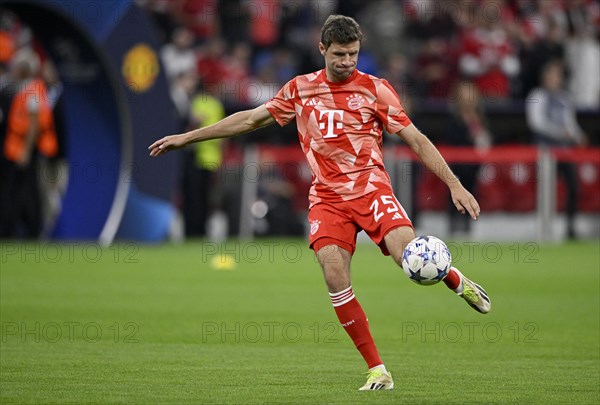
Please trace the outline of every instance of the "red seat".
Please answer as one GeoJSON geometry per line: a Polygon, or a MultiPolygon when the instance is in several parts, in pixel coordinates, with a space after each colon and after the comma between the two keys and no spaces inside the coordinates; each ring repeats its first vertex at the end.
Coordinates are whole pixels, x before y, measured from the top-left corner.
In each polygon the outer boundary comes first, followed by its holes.
{"type": "Polygon", "coordinates": [[[518,162],[505,165],[507,203],[506,210],[512,212],[530,212],[535,210],[537,205],[537,171],[535,163],[522,163],[518,162]]]}
{"type": "Polygon", "coordinates": [[[481,165],[478,174],[476,196],[483,212],[503,211],[506,206],[506,199],[505,188],[506,178],[503,174],[504,170],[502,165],[493,163],[486,163],[481,165]]]}
{"type": "Polygon", "coordinates": [[[578,166],[579,187],[578,204],[579,211],[584,212],[600,212],[600,164],[587,163],[583,163],[578,166]]]}
{"type": "Polygon", "coordinates": [[[432,172],[428,170],[423,170],[418,177],[416,185],[416,204],[418,210],[443,211],[447,209],[449,198],[448,190],[444,183],[432,172]]]}

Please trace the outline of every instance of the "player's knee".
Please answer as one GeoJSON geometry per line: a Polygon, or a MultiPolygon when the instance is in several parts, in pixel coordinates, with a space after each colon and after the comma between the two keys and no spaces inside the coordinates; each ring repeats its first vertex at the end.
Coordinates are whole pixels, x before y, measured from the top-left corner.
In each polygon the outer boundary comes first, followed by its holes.
{"type": "Polygon", "coordinates": [[[413,240],[416,236],[414,229],[411,227],[401,227],[403,228],[399,228],[401,232],[401,237],[402,241],[401,241],[404,245],[405,246],[413,240]]]}
{"type": "Polygon", "coordinates": [[[416,237],[414,229],[411,227],[405,226],[407,227],[403,227],[397,228],[391,231],[388,235],[393,239],[395,243],[403,246],[402,251],[406,245],[412,240],[416,237]]]}
{"type": "Polygon", "coordinates": [[[346,267],[349,265],[351,254],[347,251],[334,244],[330,244],[322,247],[317,250],[316,253],[317,258],[323,269],[334,267],[339,267],[341,268],[346,267]]]}
{"type": "Polygon", "coordinates": [[[350,253],[336,245],[328,245],[319,249],[316,253],[317,258],[322,268],[327,284],[331,287],[335,286],[336,288],[346,284],[349,279],[349,269],[351,256],[350,253]]]}
{"type": "Polygon", "coordinates": [[[413,228],[407,226],[394,229],[387,234],[385,238],[386,246],[390,254],[398,266],[401,266],[402,258],[404,250],[410,241],[412,241],[416,236],[413,228]]]}

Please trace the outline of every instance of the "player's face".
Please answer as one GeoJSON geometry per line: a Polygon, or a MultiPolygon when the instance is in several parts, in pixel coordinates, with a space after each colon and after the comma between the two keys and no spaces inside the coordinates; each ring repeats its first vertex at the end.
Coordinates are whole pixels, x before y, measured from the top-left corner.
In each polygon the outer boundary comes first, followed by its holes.
{"type": "Polygon", "coordinates": [[[351,75],[356,68],[360,46],[359,40],[348,44],[339,44],[334,42],[326,49],[322,43],[319,43],[319,48],[321,53],[325,59],[326,72],[328,80],[335,82],[344,81],[351,75]]]}

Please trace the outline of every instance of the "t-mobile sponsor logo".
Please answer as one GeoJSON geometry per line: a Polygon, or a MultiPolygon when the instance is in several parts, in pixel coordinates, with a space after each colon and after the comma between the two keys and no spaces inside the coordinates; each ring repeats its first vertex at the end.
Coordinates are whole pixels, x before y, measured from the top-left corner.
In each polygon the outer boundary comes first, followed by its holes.
{"type": "Polygon", "coordinates": [[[326,129],[327,131],[326,135],[323,136],[323,138],[334,138],[338,136],[338,135],[334,133],[334,124],[336,129],[342,129],[343,125],[342,123],[344,111],[342,110],[321,110],[319,119],[323,119],[324,116],[327,116],[327,122],[319,122],[319,129],[323,130],[326,129]],[[335,121],[336,114],[339,118],[340,121],[335,121]]]}

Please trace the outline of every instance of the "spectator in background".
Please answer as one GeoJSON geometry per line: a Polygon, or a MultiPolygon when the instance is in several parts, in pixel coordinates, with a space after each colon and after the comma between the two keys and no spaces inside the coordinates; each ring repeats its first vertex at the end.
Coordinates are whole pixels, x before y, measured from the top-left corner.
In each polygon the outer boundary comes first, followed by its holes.
{"type": "MultiPolygon", "coordinates": [[[[383,70],[378,74],[387,80],[390,84],[399,94],[403,100],[409,96],[405,93],[411,93],[414,89],[410,88],[411,83],[415,82],[410,72],[409,64],[406,56],[399,52],[388,54],[383,64],[383,70]]],[[[408,108],[404,104],[405,109],[408,108]]]]}
{"type": "MultiPolygon", "coordinates": [[[[365,27],[366,39],[363,47],[371,50],[375,57],[379,62],[383,62],[388,54],[392,53],[401,52],[404,41],[402,40],[405,20],[402,6],[399,2],[392,0],[382,0],[380,1],[367,2],[363,11],[359,17],[359,22],[365,27]]],[[[377,72],[370,72],[369,73],[374,74],[377,72]]],[[[365,50],[361,48],[361,52],[365,50]]]]}
{"type": "MultiPolygon", "coordinates": [[[[535,142],[542,147],[553,147],[568,148],[587,144],[587,137],[577,123],[574,106],[568,94],[563,88],[564,70],[562,62],[558,61],[551,61],[542,69],[541,87],[535,88],[528,96],[526,102],[526,116],[528,125],[534,135],[535,142]]],[[[567,225],[567,237],[576,238],[574,223],[577,207],[578,182],[577,169],[575,163],[562,162],[557,165],[558,175],[564,179],[567,189],[567,205],[566,209],[567,225]]]]}
{"type": "Polygon", "coordinates": [[[520,29],[519,36],[523,46],[527,48],[536,42],[541,40],[547,36],[550,30],[554,27],[558,26],[561,36],[563,42],[566,37],[565,35],[566,17],[562,0],[539,0],[518,3],[519,13],[520,29]]]}
{"type": "Polygon", "coordinates": [[[277,47],[273,53],[272,65],[275,70],[276,76],[276,82],[281,85],[282,85],[298,74],[297,63],[296,55],[286,48],[277,47]]]}
{"type": "Polygon", "coordinates": [[[170,4],[171,13],[179,23],[192,31],[198,40],[203,41],[218,35],[220,30],[217,8],[218,8],[218,0],[172,0],[170,4]]]}
{"type": "Polygon", "coordinates": [[[223,81],[227,74],[226,61],[225,63],[227,43],[221,38],[216,37],[211,39],[203,44],[200,48],[197,61],[197,72],[205,86],[219,86],[223,81]]]}
{"type": "Polygon", "coordinates": [[[480,9],[475,13],[475,24],[465,29],[459,41],[459,58],[458,62],[460,71],[465,77],[474,81],[486,101],[495,100],[504,100],[511,96],[511,81],[516,78],[520,71],[520,62],[516,55],[516,51],[510,40],[509,34],[503,25],[500,17],[489,16],[480,9]]]}
{"type": "Polygon", "coordinates": [[[180,128],[184,129],[189,126],[189,110],[192,96],[196,90],[198,83],[198,76],[194,69],[181,74],[172,80],[170,84],[170,95],[176,108],[178,115],[180,128]]]}
{"type": "Polygon", "coordinates": [[[322,65],[322,56],[312,44],[317,43],[320,39],[320,26],[316,25],[312,25],[305,34],[306,41],[300,44],[299,52],[299,64],[298,71],[314,71],[319,69],[322,65]]]}
{"type": "Polygon", "coordinates": [[[223,75],[218,86],[219,90],[211,89],[211,93],[216,95],[222,100],[225,105],[235,108],[243,107],[248,105],[248,99],[253,96],[250,93],[251,88],[250,84],[251,80],[250,69],[252,49],[248,43],[244,42],[240,42],[230,47],[225,53],[222,60],[223,64],[223,75]]]}
{"type": "Polygon", "coordinates": [[[319,26],[328,16],[336,11],[339,7],[348,6],[351,8],[357,8],[357,4],[349,4],[355,2],[364,3],[364,0],[346,0],[338,5],[338,0],[299,0],[293,1],[286,0],[281,3],[280,39],[279,46],[285,45],[309,49],[311,44],[311,40],[314,36],[306,33],[314,29],[320,31],[319,26]]]}
{"type": "MultiPolygon", "coordinates": [[[[219,206],[219,193],[216,187],[215,176],[221,166],[223,156],[222,147],[223,139],[217,139],[194,145],[186,151],[184,162],[185,167],[183,179],[183,210],[186,236],[205,236],[207,232],[207,220],[211,210],[219,206]]],[[[212,125],[225,117],[225,110],[221,101],[200,84],[197,91],[192,97],[189,112],[190,116],[188,129],[192,129],[212,125]]]]}
{"type": "Polygon", "coordinates": [[[274,67],[268,64],[265,64],[259,69],[255,78],[251,84],[250,82],[249,89],[253,90],[248,95],[248,104],[251,106],[256,107],[263,104],[272,98],[280,86],[279,82],[277,79],[277,74],[274,67]]]}
{"type": "Polygon", "coordinates": [[[186,28],[180,27],[174,30],[172,41],[162,47],[160,53],[162,62],[164,66],[168,79],[171,80],[195,68],[196,66],[196,56],[194,48],[194,34],[186,28]]]}
{"type": "Polygon", "coordinates": [[[293,199],[297,191],[292,181],[285,173],[286,163],[269,152],[261,152],[260,167],[257,188],[257,199],[252,205],[251,211],[254,221],[254,232],[258,235],[281,236],[285,235],[292,236],[301,236],[305,234],[304,222],[294,210],[293,199]]]}
{"type": "Polygon", "coordinates": [[[565,53],[564,44],[564,32],[558,22],[550,21],[543,37],[539,40],[535,42],[529,50],[525,52],[524,59],[524,65],[522,77],[522,92],[525,97],[532,89],[540,86],[541,84],[539,80],[541,76],[541,72],[544,66],[551,60],[564,60],[565,53]]]}
{"type": "Polygon", "coordinates": [[[456,10],[453,15],[454,20],[457,26],[457,30],[461,32],[472,27],[473,22],[472,19],[476,15],[477,11],[477,3],[470,0],[455,0],[456,10]]]}
{"type": "Polygon", "coordinates": [[[22,237],[27,238],[38,238],[41,232],[43,224],[37,167],[39,154],[49,157],[56,156],[58,148],[51,106],[44,81],[38,78],[40,63],[39,57],[28,48],[23,48],[15,53],[10,65],[10,78],[4,81],[1,92],[2,98],[11,97],[10,106],[4,122],[5,136],[2,151],[5,159],[0,187],[0,238],[22,237]]]}
{"type": "Polygon", "coordinates": [[[598,41],[600,17],[600,5],[596,2],[591,2],[584,0],[570,0],[566,12],[569,38],[566,43],[566,58],[570,72],[568,87],[576,107],[582,109],[596,110],[600,108],[600,45],[598,41]]]}
{"type": "Polygon", "coordinates": [[[249,34],[251,42],[258,48],[269,48],[275,46],[279,38],[279,33],[280,11],[281,7],[280,0],[248,0],[248,10],[250,19],[249,34]]]}
{"type": "Polygon", "coordinates": [[[414,75],[418,83],[419,93],[427,98],[446,99],[449,94],[451,87],[457,78],[456,63],[454,56],[450,51],[449,46],[443,38],[433,36],[424,40],[420,53],[416,57],[415,62],[414,75]]]}
{"type": "Polygon", "coordinates": [[[49,235],[62,208],[62,198],[66,191],[68,183],[68,167],[67,156],[65,112],[63,92],[64,88],[55,66],[50,59],[45,59],[42,69],[41,75],[47,87],[48,102],[52,111],[57,142],[57,153],[49,159],[41,159],[41,165],[40,172],[47,175],[40,177],[40,184],[44,223],[42,237],[49,235]]]}
{"type": "Polygon", "coordinates": [[[209,93],[216,95],[225,104],[226,108],[242,108],[247,107],[251,77],[250,73],[251,47],[247,42],[241,42],[228,47],[227,43],[220,38],[213,38],[202,46],[198,60],[197,69],[201,80],[205,89],[209,89],[209,93]]]}
{"type": "MultiPolygon", "coordinates": [[[[455,85],[449,99],[450,123],[447,133],[446,141],[453,146],[465,146],[477,149],[488,149],[492,144],[493,139],[484,113],[479,90],[471,81],[461,81],[455,85]]],[[[476,195],[476,182],[480,164],[450,164],[452,170],[462,182],[466,189],[476,195]]],[[[470,232],[470,218],[457,212],[453,202],[449,199],[448,210],[450,218],[450,234],[465,236],[470,232]]]]}
{"type": "Polygon", "coordinates": [[[15,43],[12,37],[9,32],[0,29],[0,65],[7,66],[10,60],[13,56],[15,51],[15,43]]]}

